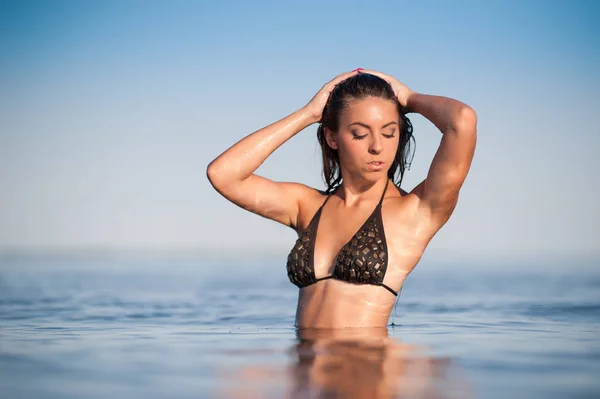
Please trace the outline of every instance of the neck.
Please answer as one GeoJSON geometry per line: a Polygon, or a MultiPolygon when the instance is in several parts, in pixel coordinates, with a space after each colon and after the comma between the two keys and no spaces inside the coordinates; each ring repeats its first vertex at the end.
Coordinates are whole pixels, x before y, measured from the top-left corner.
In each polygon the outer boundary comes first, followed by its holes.
{"type": "Polygon", "coordinates": [[[366,181],[363,179],[358,179],[354,178],[344,179],[338,190],[336,190],[336,195],[340,197],[348,207],[363,201],[379,201],[385,189],[388,179],[386,175],[386,177],[377,181],[366,181]]]}

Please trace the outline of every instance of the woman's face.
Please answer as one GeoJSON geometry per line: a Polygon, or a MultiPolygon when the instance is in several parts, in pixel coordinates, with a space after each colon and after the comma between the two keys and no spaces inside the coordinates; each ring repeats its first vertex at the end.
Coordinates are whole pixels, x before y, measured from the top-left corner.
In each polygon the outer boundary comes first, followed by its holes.
{"type": "Polygon", "coordinates": [[[399,117],[396,102],[377,97],[367,97],[359,100],[352,100],[340,115],[338,132],[332,132],[326,129],[326,137],[328,145],[333,149],[337,149],[342,169],[342,175],[347,176],[347,173],[360,176],[371,181],[377,181],[387,174],[393,162],[398,149],[400,132],[399,117]]]}

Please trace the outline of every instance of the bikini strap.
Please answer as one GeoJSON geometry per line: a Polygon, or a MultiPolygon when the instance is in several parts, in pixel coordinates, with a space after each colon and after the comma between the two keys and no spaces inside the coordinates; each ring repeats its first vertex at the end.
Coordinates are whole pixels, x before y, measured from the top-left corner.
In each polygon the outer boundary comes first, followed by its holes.
{"type": "Polygon", "coordinates": [[[320,209],[322,209],[329,200],[333,194],[334,193],[331,193],[327,195],[327,197],[321,206],[320,209]]]}
{"type": "Polygon", "coordinates": [[[379,202],[378,206],[381,206],[383,202],[385,196],[389,183],[389,178],[388,180],[387,178],[386,183],[383,193],[379,202]]]}
{"type": "Polygon", "coordinates": [[[307,227],[307,229],[313,229],[316,224],[317,224],[319,219],[320,219],[323,208],[330,198],[331,194],[330,193],[322,204],[317,210],[313,216],[307,227]]]}
{"type": "Polygon", "coordinates": [[[380,283],[380,285],[391,293],[395,296],[397,297],[400,294],[392,289],[392,288],[387,285],[383,283],[380,283]]]}

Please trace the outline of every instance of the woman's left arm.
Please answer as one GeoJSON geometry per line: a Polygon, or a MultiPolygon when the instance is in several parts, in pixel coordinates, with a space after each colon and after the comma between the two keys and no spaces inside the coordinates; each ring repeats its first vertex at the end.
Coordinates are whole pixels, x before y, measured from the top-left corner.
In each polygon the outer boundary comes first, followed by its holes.
{"type": "Polygon", "coordinates": [[[429,120],[442,132],[443,136],[439,147],[433,160],[425,180],[415,187],[412,191],[438,222],[438,226],[443,225],[450,216],[456,205],[459,191],[467,176],[475,150],[477,117],[475,111],[464,103],[450,98],[416,93],[392,76],[374,70],[361,70],[360,73],[367,73],[375,75],[387,81],[392,88],[401,106],[409,112],[419,113],[429,120]]]}
{"type": "Polygon", "coordinates": [[[407,111],[419,113],[429,120],[442,132],[443,136],[439,147],[434,157],[426,179],[413,190],[425,206],[431,210],[433,216],[440,217],[442,224],[447,220],[454,209],[458,198],[458,193],[465,180],[472,161],[476,144],[477,116],[474,110],[462,102],[450,98],[423,94],[412,92],[407,96],[407,111]]]}

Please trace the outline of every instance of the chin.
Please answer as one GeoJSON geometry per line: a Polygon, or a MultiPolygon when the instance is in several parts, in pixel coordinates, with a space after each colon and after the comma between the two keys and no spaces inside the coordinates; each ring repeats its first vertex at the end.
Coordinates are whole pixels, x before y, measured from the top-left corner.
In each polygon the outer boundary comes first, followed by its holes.
{"type": "Polygon", "coordinates": [[[368,172],[362,174],[362,177],[367,181],[375,183],[387,177],[388,171],[389,170],[383,170],[379,171],[366,171],[368,172]]]}

